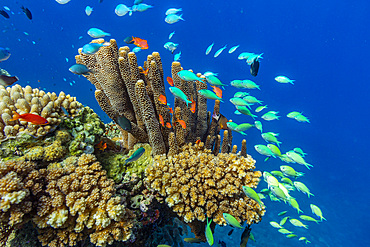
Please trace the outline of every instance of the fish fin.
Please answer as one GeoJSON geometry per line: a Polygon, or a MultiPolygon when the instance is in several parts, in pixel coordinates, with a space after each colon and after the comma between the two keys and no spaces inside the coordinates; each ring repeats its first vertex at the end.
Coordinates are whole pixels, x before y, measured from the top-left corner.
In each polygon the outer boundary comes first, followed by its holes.
{"type": "Polygon", "coordinates": [[[13,111],[13,118],[12,118],[8,121],[14,121],[20,119],[20,114],[15,111],[13,111]]]}
{"type": "Polygon", "coordinates": [[[265,162],[269,160],[270,158],[271,157],[267,157],[264,161],[265,162]]]}

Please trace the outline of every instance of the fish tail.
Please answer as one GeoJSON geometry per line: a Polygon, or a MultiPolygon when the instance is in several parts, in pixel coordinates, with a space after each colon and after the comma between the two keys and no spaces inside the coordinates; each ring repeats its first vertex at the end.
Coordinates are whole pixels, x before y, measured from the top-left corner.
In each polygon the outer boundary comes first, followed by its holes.
{"type": "Polygon", "coordinates": [[[251,117],[254,119],[258,116],[257,115],[253,115],[252,113],[251,117]]]}
{"type": "Polygon", "coordinates": [[[179,17],[179,19],[185,21],[182,17],[183,14],[182,13],[179,17]]]}
{"type": "Polygon", "coordinates": [[[12,118],[8,121],[14,121],[19,119],[20,118],[20,114],[19,114],[15,111],[13,111],[13,118],[12,118]]]}
{"type": "Polygon", "coordinates": [[[313,167],[313,165],[307,163],[303,164],[307,167],[306,168],[310,170],[310,167],[313,167]]]}

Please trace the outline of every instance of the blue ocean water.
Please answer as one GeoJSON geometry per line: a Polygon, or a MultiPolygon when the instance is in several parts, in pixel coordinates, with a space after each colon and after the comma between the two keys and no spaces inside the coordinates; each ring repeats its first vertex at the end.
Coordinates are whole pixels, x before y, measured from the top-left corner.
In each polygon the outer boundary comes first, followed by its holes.
{"type": "MultiPolygon", "coordinates": [[[[370,208],[368,154],[370,108],[369,99],[370,86],[369,63],[370,52],[369,45],[370,3],[366,1],[303,1],[289,0],[247,1],[243,0],[225,1],[218,0],[212,1],[162,1],[146,0],[155,7],[142,13],[136,12],[131,16],[118,17],[114,12],[116,5],[122,3],[131,6],[133,1],[123,0],[119,1],[105,0],[101,3],[97,0],[81,1],[73,0],[64,6],[50,0],[22,1],[3,0],[1,4],[11,8],[10,20],[0,16],[1,33],[0,47],[8,47],[12,55],[7,61],[1,63],[0,67],[19,77],[19,84],[23,86],[29,85],[56,92],[62,91],[77,97],[78,101],[91,107],[108,123],[109,118],[101,111],[94,98],[94,88],[86,79],[70,73],[67,69],[73,64],[77,49],[90,41],[87,30],[92,27],[98,27],[110,33],[120,46],[125,45],[123,39],[128,36],[135,36],[148,40],[149,49],[137,54],[139,63],[143,63],[147,55],[154,51],[160,52],[166,76],[170,76],[170,66],[174,56],[162,47],[172,31],[176,32],[171,41],[179,44],[178,50],[182,53],[180,62],[185,69],[192,69],[196,72],[214,71],[218,73],[221,80],[227,84],[233,79],[252,79],[261,86],[261,91],[255,90],[250,92],[269,106],[269,110],[279,110],[280,120],[268,122],[263,121],[264,129],[280,133],[282,149],[288,150],[298,146],[308,153],[306,160],[315,166],[310,170],[300,167],[306,174],[302,180],[316,196],[309,198],[302,194],[295,194],[304,212],[310,215],[309,203],[313,203],[320,206],[327,221],[319,224],[309,223],[309,230],[296,230],[300,236],[305,236],[312,242],[311,246],[370,246],[368,235],[370,218],[368,213],[370,208]],[[264,53],[258,76],[253,79],[246,63],[236,58],[242,51],[264,53]],[[182,8],[184,20],[171,25],[164,22],[165,12],[170,7],[182,8]],[[302,112],[309,117],[311,124],[301,123],[285,117],[287,113],[294,110],[302,112]],[[277,83],[273,78],[278,75],[285,75],[296,80],[295,85],[277,83]],[[34,19],[29,21],[20,8],[21,4],[30,9],[34,19]],[[228,48],[218,57],[214,58],[212,53],[226,44],[228,48]],[[95,9],[90,17],[85,14],[87,4],[95,9]],[[227,50],[234,45],[240,45],[236,52],[228,55],[227,50]],[[210,55],[205,55],[206,48],[214,42],[214,48],[210,55]]],[[[287,239],[268,224],[270,220],[280,221],[276,214],[284,209],[294,214],[293,209],[283,203],[271,202],[266,198],[267,213],[261,223],[252,227],[257,243],[250,242],[249,246],[298,246],[304,244],[296,239],[287,239]]],[[[282,163],[276,160],[267,161],[253,149],[254,144],[265,144],[257,130],[248,130],[248,151],[257,161],[257,169],[264,171],[277,170],[282,163]]],[[[231,236],[227,236],[228,228],[217,227],[214,238],[227,242],[228,246],[238,246],[241,233],[237,228],[231,236]]],[[[234,106],[226,99],[221,108],[221,113],[238,123],[250,121],[247,117],[234,115],[234,106]]],[[[224,92],[224,99],[229,98],[238,90],[229,86],[224,92]]],[[[233,144],[239,144],[243,137],[234,133],[233,144]]],[[[261,188],[266,185],[261,181],[261,188]]]]}

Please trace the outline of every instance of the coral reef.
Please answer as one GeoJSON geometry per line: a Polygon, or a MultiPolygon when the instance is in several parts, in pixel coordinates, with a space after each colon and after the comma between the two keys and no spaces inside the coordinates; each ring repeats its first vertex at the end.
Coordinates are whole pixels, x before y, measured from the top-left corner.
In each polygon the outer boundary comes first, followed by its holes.
{"type": "Polygon", "coordinates": [[[65,94],[64,92],[60,92],[59,97],[54,93],[47,92],[37,89],[33,89],[29,86],[23,87],[17,84],[9,87],[0,86],[0,112],[1,116],[0,123],[0,140],[17,136],[18,133],[25,132],[36,137],[45,135],[61,123],[61,116],[66,114],[62,111],[62,107],[72,116],[77,114],[81,105],[75,98],[65,94]],[[29,113],[40,115],[48,120],[49,124],[42,126],[33,124],[29,122],[20,120],[10,121],[13,115],[13,110],[20,114],[29,113]]]}

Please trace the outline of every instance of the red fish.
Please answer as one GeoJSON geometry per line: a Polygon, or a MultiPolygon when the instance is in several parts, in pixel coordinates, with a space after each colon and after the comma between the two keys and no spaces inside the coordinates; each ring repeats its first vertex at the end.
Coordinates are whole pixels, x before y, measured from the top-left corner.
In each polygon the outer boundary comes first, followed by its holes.
{"type": "Polygon", "coordinates": [[[171,123],[167,122],[166,125],[167,128],[171,128],[171,123]]]}
{"type": "Polygon", "coordinates": [[[148,67],[147,69],[140,72],[141,73],[145,75],[148,75],[149,69],[148,67]]]}
{"type": "Polygon", "coordinates": [[[174,85],[173,79],[170,77],[165,78],[167,79],[167,81],[169,84],[170,85],[173,87],[174,85]]]}
{"type": "Polygon", "coordinates": [[[184,120],[177,120],[177,122],[181,125],[183,129],[186,129],[186,124],[184,120]]]}
{"type": "Polygon", "coordinates": [[[161,104],[167,105],[167,101],[166,96],[165,96],[161,94],[158,98],[158,100],[160,103],[161,104]]]}
{"type": "Polygon", "coordinates": [[[29,113],[21,114],[21,115],[14,111],[13,112],[13,118],[8,121],[14,121],[20,119],[20,120],[29,122],[36,125],[45,125],[50,123],[44,118],[38,115],[29,113]]]}
{"type": "Polygon", "coordinates": [[[160,114],[159,115],[159,119],[160,123],[164,128],[165,126],[163,116],[160,114]]]}
{"type": "Polygon", "coordinates": [[[100,151],[104,151],[107,147],[107,144],[105,143],[102,142],[104,141],[100,141],[97,145],[96,143],[96,149],[97,147],[100,151]]]}
{"type": "Polygon", "coordinates": [[[170,107],[168,107],[169,111],[169,113],[173,114],[173,109],[170,107]]]}
{"type": "Polygon", "coordinates": [[[199,138],[195,143],[195,144],[199,144],[201,141],[199,138]]]}
{"type": "Polygon", "coordinates": [[[215,86],[211,86],[213,87],[213,90],[218,97],[222,98],[222,90],[219,88],[215,86]]]}
{"type": "Polygon", "coordinates": [[[190,111],[193,113],[195,113],[196,109],[196,103],[193,99],[192,97],[191,101],[192,103],[191,104],[190,111]]]}
{"type": "Polygon", "coordinates": [[[142,39],[137,37],[132,37],[132,39],[134,42],[134,44],[142,49],[148,49],[148,45],[147,40],[142,39]]]}

